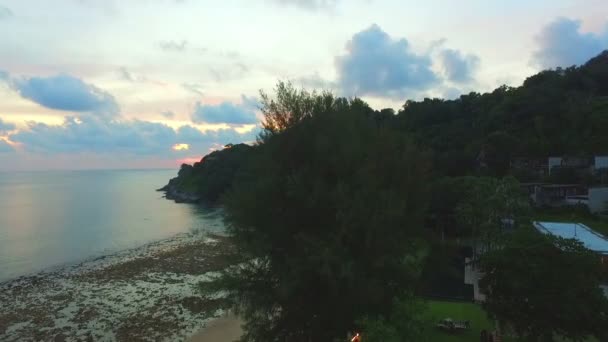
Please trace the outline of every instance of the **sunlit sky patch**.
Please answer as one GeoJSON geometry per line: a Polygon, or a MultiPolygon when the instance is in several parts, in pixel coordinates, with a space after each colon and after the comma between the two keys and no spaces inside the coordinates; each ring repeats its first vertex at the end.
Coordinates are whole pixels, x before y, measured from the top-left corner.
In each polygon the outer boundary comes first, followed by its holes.
{"type": "Polygon", "coordinates": [[[408,99],[431,97],[453,98],[472,90],[487,91],[503,84],[518,86],[526,77],[542,69],[579,64],[608,47],[608,9],[603,0],[466,1],[360,0],[225,0],[221,1],[167,0],[56,0],[52,1],[0,0],[0,170],[73,168],[174,167],[187,160],[199,160],[201,156],[228,143],[252,142],[258,133],[261,116],[257,100],[259,88],[270,91],[278,79],[290,80],[297,86],[329,89],[342,96],[359,96],[378,109],[385,107],[399,108],[408,99]]]}

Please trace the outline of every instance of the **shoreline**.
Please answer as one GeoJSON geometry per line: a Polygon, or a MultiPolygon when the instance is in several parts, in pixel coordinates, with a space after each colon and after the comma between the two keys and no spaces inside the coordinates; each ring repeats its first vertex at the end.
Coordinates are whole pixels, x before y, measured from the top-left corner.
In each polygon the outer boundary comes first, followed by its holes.
{"type": "Polygon", "coordinates": [[[151,242],[145,245],[103,256],[98,256],[76,264],[59,267],[19,277],[0,283],[0,341],[35,340],[65,341],[78,340],[123,341],[151,340],[186,341],[212,320],[224,314],[225,302],[220,294],[204,297],[198,289],[198,284],[209,279],[230,264],[230,255],[234,248],[228,237],[217,235],[204,235],[195,233],[182,233],[167,239],[151,242]]]}
{"type": "Polygon", "coordinates": [[[0,289],[5,284],[34,277],[46,276],[58,273],[67,274],[71,272],[82,272],[84,268],[92,270],[95,267],[102,267],[110,264],[128,260],[128,258],[135,256],[142,255],[143,250],[159,247],[164,248],[168,247],[172,244],[177,243],[181,243],[200,234],[195,232],[182,232],[166,237],[146,242],[140,245],[123,249],[103,252],[91,255],[77,261],[69,261],[50,266],[10,278],[0,280],[0,289]],[[104,260],[109,262],[102,262],[104,260]]]}
{"type": "Polygon", "coordinates": [[[234,342],[240,338],[243,333],[242,324],[243,324],[242,320],[231,314],[218,318],[209,323],[202,329],[188,339],[188,342],[207,342],[211,341],[216,342],[234,342]]]}

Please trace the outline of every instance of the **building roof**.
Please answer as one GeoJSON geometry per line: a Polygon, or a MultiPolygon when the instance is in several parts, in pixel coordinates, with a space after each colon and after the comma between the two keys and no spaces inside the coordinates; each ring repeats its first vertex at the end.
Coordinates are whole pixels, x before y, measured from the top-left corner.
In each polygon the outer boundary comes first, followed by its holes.
{"type": "Polygon", "coordinates": [[[544,222],[536,221],[532,223],[536,229],[545,234],[549,234],[569,239],[573,238],[583,243],[585,247],[598,253],[608,255],[608,239],[602,235],[594,231],[584,224],[571,222],[544,222]]]}
{"type": "Polygon", "coordinates": [[[568,188],[579,187],[583,187],[583,185],[579,184],[541,184],[540,186],[544,188],[568,188]]]}

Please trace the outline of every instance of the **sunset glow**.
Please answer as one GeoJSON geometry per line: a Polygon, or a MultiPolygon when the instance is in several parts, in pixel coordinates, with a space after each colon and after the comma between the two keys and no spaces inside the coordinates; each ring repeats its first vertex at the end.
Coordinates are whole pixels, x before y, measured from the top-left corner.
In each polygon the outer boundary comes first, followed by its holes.
{"type": "Polygon", "coordinates": [[[189,144],[181,143],[173,145],[172,149],[175,151],[182,151],[189,150],[189,144]]]}
{"type": "Polygon", "coordinates": [[[433,0],[420,4],[410,1],[371,2],[366,0],[294,0],[242,1],[243,12],[235,12],[230,2],[184,1],[55,1],[5,0],[0,5],[0,57],[0,147],[0,170],[9,170],[34,159],[41,170],[54,166],[57,154],[77,165],[87,156],[87,167],[93,168],[117,155],[130,156],[119,160],[124,168],[141,167],[158,168],[182,158],[186,151],[198,154],[217,149],[227,144],[254,143],[262,130],[261,91],[270,93],[278,80],[290,81],[299,88],[327,90],[338,96],[359,97],[375,108],[401,108],[406,101],[435,97],[453,99],[465,93],[490,91],[501,85],[520,86],[526,77],[544,69],[581,64],[605,47],[608,9],[603,0],[540,0],[533,2],[503,2],[471,1],[444,12],[442,0],[433,0]],[[499,17],[518,17],[517,26],[499,17]]]}

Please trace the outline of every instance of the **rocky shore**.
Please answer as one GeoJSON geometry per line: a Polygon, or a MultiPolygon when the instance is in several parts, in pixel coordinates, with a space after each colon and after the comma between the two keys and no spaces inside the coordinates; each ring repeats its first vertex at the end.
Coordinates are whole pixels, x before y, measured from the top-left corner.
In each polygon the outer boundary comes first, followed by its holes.
{"type": "Polygon", "coordinates": [[[197,203],[201,202],[201,198],[199,195],[185,191],[179,190],[177,186],[172,181],[176,178],[174,178],[168,184],[161,188],[156,190],[165,193],[165,198],[173,200],[177,203],[197,203]]]}
{"type": "Polygon", "coordinates": [[[0,284],[0,341],[184,341],[207,323],[224,312],[225,304],[221,293],[202,297],[198,285],[231,264],[234,247],[227,237],[216,235],[199,236],[193,232],[146,245],[139,248],[87,261],[80,264],[17,279],[0,284]]]}

